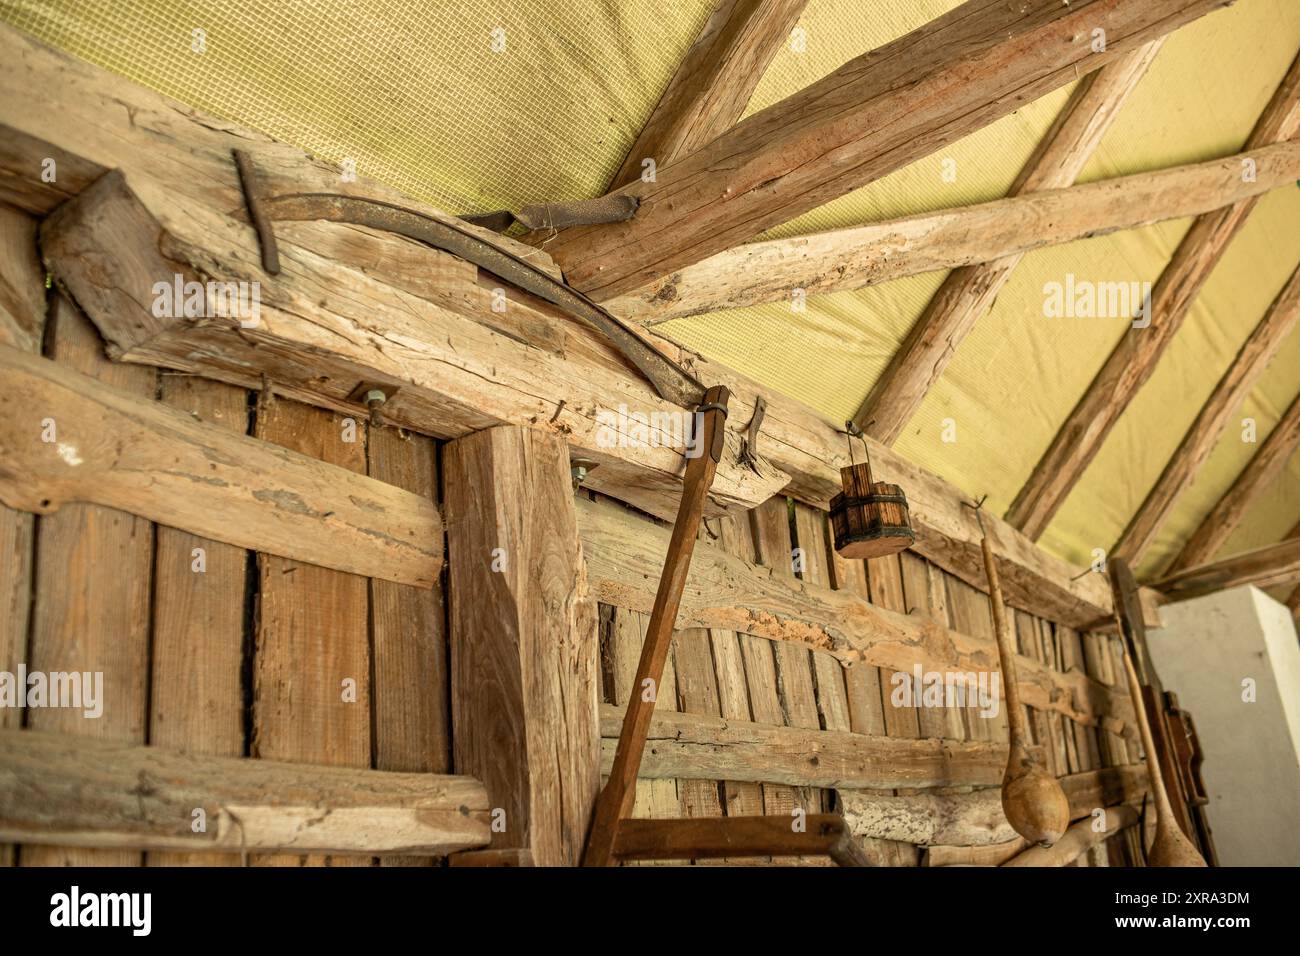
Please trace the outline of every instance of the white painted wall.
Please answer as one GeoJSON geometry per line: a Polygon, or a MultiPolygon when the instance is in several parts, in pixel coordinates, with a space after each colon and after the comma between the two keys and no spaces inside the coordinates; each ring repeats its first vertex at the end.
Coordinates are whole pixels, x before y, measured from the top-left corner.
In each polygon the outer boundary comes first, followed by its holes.
{"type": "Polygon", "coordinates": [[[1210,800],[1207,814],[1221,865],[1300,866],[1300,645],[1289,609],[1255,587],[1246,586],[1162,607],[1163,628],[1148,631],[1147,638],[1153,663],[1165,688],[1176,693],[1182,707],[1192,714],[1205,755],[1202,774],[1210,800]],[[1246,679],[1254,681],[1254,702],[1244,700],[1246,679]]]}

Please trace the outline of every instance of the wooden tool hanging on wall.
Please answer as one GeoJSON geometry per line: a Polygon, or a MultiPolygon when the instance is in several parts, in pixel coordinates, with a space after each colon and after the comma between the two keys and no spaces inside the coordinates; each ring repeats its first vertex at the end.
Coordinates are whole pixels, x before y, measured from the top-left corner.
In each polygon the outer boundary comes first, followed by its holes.
{"type": "Polygon", "coordinates": [[[1122,558],[1111,557],[1108,563],[1120,633],[1126,674],[1147,764],[1156,816],[1156,833],[1147,855],[1147,865],[1154,867],[1206,867],[1205,860],[1182,829],[1175,814],[1166,785],[1152,728],[1152,721],[1160,718],[1160,713],[1148,713],[1142,682],[1139,678],[1135,663],[1143,660],[1137,651],[1139,643],[1145,645],[1144,624],[1136,582],[1128,565],[1122,558]]]}
{"type": "Polygon", "coordinates": [[[981,531],[981,545],[990,594],[1009,730],[1009,756],[1002,783],[1001,798],[1003,812],[1014,830],[1025,840],[1049,848],[1065,833],[1070,823],[1069,803],[1058,780],[1043,767],[1031,746],[1025,714],[1021,706],[1013,640],[994,555],[980,516],[981,502],[974,506],[981,531]]]}
{"type": "Polygon", "coordinates": [[[903,490],[899,485],[875,481],[871,469],[868,446],[861,430],[852,421],[845,423],[848,433],[861,439],[866,452],[863,464],[854,462],[851,436],[849,443],[850,465],[841,469],[842,491],[830,500],[830,517],[836,551],[845,558],[854,559],[878,558],[899,552],[911,546],[915,537],[910,521],[909,507],[903,490]]]}

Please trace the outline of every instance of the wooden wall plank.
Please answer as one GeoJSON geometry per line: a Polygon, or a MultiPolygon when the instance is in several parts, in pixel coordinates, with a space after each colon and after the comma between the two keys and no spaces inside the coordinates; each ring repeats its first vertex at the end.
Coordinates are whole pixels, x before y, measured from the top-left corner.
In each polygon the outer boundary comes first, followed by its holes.
{"type": "MultiPolygon", "coordinates": [[[[26,725],[33,730],[95,737],[132,744],[145,741],[150,637],[149,606],[154,545],[152,523],[126,513],[94,505],[71,505],[39,520],[35,574],[35,600],[28,667],[34,671],[76,671],[101,674],[102,717],[87,719],[79,709],[32,708],[26,713],[26,725]]],[[[47,337],[49,358],[108,384],[152,400],[156,386],[156,370],[112,363],[103,355],[103,345],[91,324],[68,299],[60,295],[53,298],[47,337]]],[[[21,865],[137,866],[142,861],[139,851],[23,846],[20,852],[21,865]]]]}
{"type": "MultiPolygon", "coordinates": [[[[441,578],[427,589],[374,578],[370,579],[370,623],[373,660],[373,766],[381,770],[440,773],[451,772],[450,684],[443,582],[441,578]]],[[[388,426],[368,429],[367,464],[369,476],[437,502],[439,491],[437,443],[432,439],[388,426]]],[[[384,857],[380,865],[423,865],[432,862],[428,857],[384,857]]]]}
{"type": "MultiPolygon", "coordinates": [[[[681,712],[714,716],[720,716],[720,706],[708,630],[691,628],[674,632],[673,639],[678,701],[681,712]]],[[[718,781],[703,779],[689,779],[678,782],[683,817],[721,817],[723,812],[718,781]]]]}
{"type": "MultiPolygon", "coordinates": [[[[46,294],[43,283],[44,271],[37,257],[36,219],[19,210],[0,203],[0,342],[35,353],[40,353],[46,314],[46,294]]],[[[0,670],[16,674],[19,664],[25,662],[31,612],[35,542],[35,516],[0,504],[0,670]]],[[[0,708],[0,729],[22,726],[23,707],[0,708]]],[[[16,853],[13,845],[0,843],[0,867],[13,865],[16,853]]]]}
{"type": "MultiPolygon", "coordinates": [[[[807,648],[780,641],[772,645],[776,681],[784,723],[790,726],[814,729],[821,727],[817,709],[810,653],[807,648]]],[[[751,511],[751,525],[759,562],[781,577],[795,578],[793,548],[789,519],[789,500],[778,494],[751,511]]],[[[797,806],[809,813],[823,812],[821,792],[806,788],[797,788],[794,795],[797,806]]]]}
{"type": "MultiPolygon", "coordinates": [[[[602,637],[608,659],[609,679],[605,687],[605,701],[624,708],[632,690],[648,622],[645,615],[626,609],[602,605],[602,617],[606,630],[602,637]]],[[[662,819],[678,817],[681,813],[677,780],[638,778],[633,817],[662,819]]],[[[672,647],[663,671],[662,686],[656,704],[656,711],[674,711],[677,706],[676,676],[672,647]]],[[[636,865],[654,865],[643,861],[636,865]]]]}
{"type": "MultiPolygon", "coordinates": [[[[249,555],[245,549],[161,525],[156,528],[153,594],[153,638],[149,744],[193,754],[236,757],[245,755],[243,666],[249,555]]],[[[191,376],[164,374],[161,379],[161,401],[235,434],[246,434],[249,426],[248,393],[243,389],[191,376]]],[[[147,865],[241,865],[241,857],[234,854],[159,852],[146,854],[147,865]]]]}
{"type": "MultiPolygon", "coordinates": [[[[367,578],[259,552],[259,615],[255,645],[252,755],[263,758],[358,767],[370,767],[370,661],[367,578]],[[344,681],[353,682],[346,700],[344,681]]],[[[256,413],[255,436],[358,473],[365,473],[365,421],[354,420],[354,441],[344,441],[345,417],[280,398],[261,403],[256,413]]],[[[256,865],[365,865],[366,860],[349,857],[266,855],[254,858],[256,865]]]]}

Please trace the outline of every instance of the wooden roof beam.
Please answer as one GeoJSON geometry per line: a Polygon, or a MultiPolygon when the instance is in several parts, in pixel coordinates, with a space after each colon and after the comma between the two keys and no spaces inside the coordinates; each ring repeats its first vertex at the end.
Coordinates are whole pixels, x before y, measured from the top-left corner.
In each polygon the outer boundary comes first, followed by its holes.
{"type": "Polygon", "coordinates": [[[793,29],[808,0],[720,0],[676,72],[609,187],[612,191],[640,179],[647,160],[652,160],[656,169],[702,147],[739,121],[761,77],[793,29]]]}
{"type": "MultiPolygon", "coordinates": [[[[989,310],[1024,253],[1016,253],[1004,259],[960,267],[947,276],[856,412],[853,420],[866,433],[888,445],[894,443],[979,317],[989,310]]],[[[1083,78],[1009,191],[1010,196],[1021,196],[1041,190],[1058,190],[1072,185],[1163,45],[1162,37],[1083,78]]]]}
{"type": "Polygon", "coordinates": [[[1239,406],[1278,351],[1300,316],[1300,267],[1297,267],[1264,316],[1243,345],[1207,400],[1153,487],[1112,550],[1112,556],[1123,557],[1132,564],[1138,564],[1171,512],[1182,491],[1190,485],[1226,427],[1230,417],[1239,406]]]}
{"type": "MultiPolygon", "coordinates": [[[[1057,433],[1005,515],[1007,521],[1037,541],[1098,451],[1127,405],[1154,371],[1157,362],[1185,319],[1194,300],[1258,200],[1253,198],[1196,218],[1152,290],[1149,327],[1129,329],[1115,347],[1057,433]]],[[[1246,141],[1246,152],[1293,138],[1300,129],[1300,56],[1296,58],[1246,141]]]]}
{"type": "Polygon", "coordinates": [[[546,245],[572,285],[600,300],[623,294],[723,250],[883,176],[990,123],[1023,104],[1099,68],[1221,5],[1227,0],[1030,0],[1010,5],[1002,0],[970,0],[948,13],[881,48],[858,57],[813,85],[751,116],[704,147],[658,170],[654,182],[635,181],[618,191],[639,199],[638,213],[628,222],[571,228],[546,245]],[[1093,52],[1094,30],[1105,30],[1107,53],[1093,52]]]}
{"type": "Polygon", "coordinates": [[[1248,508],[1286,466],[1300,439],[1300,395],[1298,395],[1233,484],[1193,533],[1166,572],[1167,576],[1204,564],[1212,559],[1239,524],[1248,508]]]}
{"type": "MultiPolygon", "coordinates": [[[[910,275],[957,267],[952,287],[980,289],[979,302],[985,301],[984,288],[999,289],[1022,254],[1034,249],[1180,217],[1202,214],[1295,182],[1300,166],[1300,142],[1285,142],[1245,154],[1160,170],[810,235],[745,244],[675,272],[653,284],[604,303],[615,313],[651,325],[690,315],[771,302],[790,302],[796,289],[810,296],[854,289],[910,275]],[[1249,159],[1258,167],[1255,180],[1242,181],[1242,163],[1249,159]]],[[[942,370],[925,356],[952,351],[948,346],[910,346],[913,338],[933,339],[932,332],[956,345],[950,325],[918,325],[900,352],[899,377],[887,374],[890,383],[915,379],[914,369],[929,370],[918,377],[928,382],[942,370]]],[[[873,405],[885,421],[902,420],[869,433],[883,442],[911,416],[911,399],[899,392],[897,406],[873,405]]],[[[887,397],[895,395],[896,385],[886,385],[887,397]]]]}
{"type": "Polygon", "coordinates": [[[1164,594],[1171,601],[1180,601],[1218,591],[1248,584],[1263,588],[1300,582],[1300,537],[1291,537],[1278,543],[1238,554],[1206,564],[1186,568],[1170,574],[1155,583],[1153,587],[1164,594]]]}

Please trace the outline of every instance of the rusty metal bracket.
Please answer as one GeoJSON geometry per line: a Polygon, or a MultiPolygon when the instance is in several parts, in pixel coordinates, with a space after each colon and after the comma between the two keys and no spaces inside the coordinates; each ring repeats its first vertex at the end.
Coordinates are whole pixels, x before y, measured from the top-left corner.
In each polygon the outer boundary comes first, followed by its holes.
{"type": "Polygon", "coordinates": [[[610,194],[592,199],[526,205],[516,213],[504,210],[462,217],[465,221],[502,233],[516,223],[530,230],[557,230],[581,225],[606,224],[627,221],[635,215],[639,202],[638,198],[622,194],[610,194]]]}
{"type": "Polygon", "coordinates": [[[744,435],[741,438],[741,444],[738,459],[756,472],[758,459],[757,445],[761,427],[766,411],[766,401],[762,395],[757,395],[753,413],[744,435]]]}
{"type": "Polygon", "coordinates": [[[469,231],[408,208],[374,199],[330,193],[302,193],[274,196],[263,194],[250,155],[240,149],[234,152],[251,219],[261,242],[263,266],[269,274],[278,274],[279,261],[272,221],[322,220],[349,223],[392,232],[448,252],[474,264],[557,307],[605,336],[645,377],[663,399],[691,409],[703,402],[705,388],[696,378],[641,337],[636,331],[592,300],[523,259],[469,231]]]}

